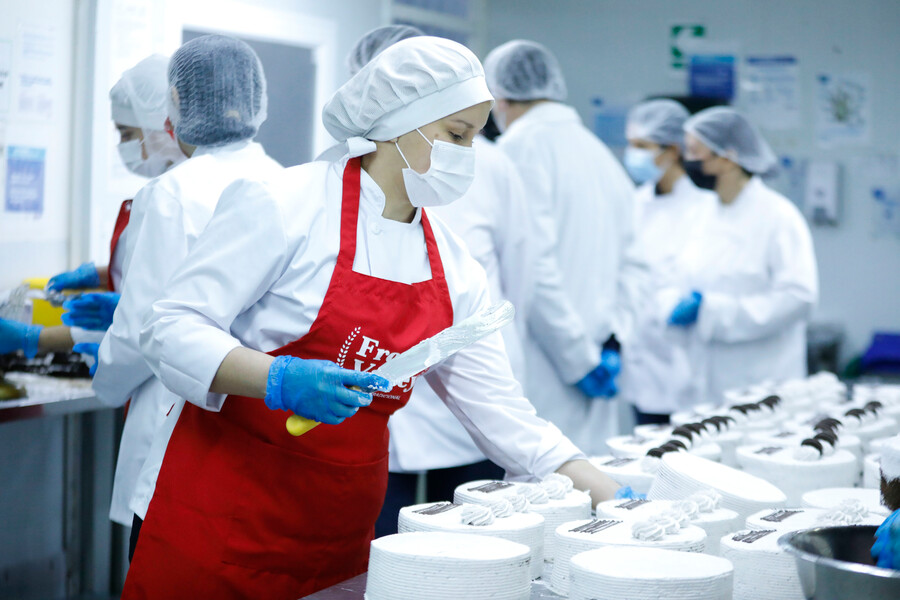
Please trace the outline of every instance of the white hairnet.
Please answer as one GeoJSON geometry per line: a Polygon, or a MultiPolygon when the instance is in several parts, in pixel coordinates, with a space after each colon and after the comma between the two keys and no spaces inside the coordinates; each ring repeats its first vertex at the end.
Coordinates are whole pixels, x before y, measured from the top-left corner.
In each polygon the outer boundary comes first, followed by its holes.
{"type": "Polygon", "coordinates": [[[405,39],[427,35],[422,31],[415,27],[404,25],[388,25],[371,30],[358,41],[347,57],[347,65],[351,75],[355,75],[362,67],[390,46],[405,39]]]}
{"type": "Polygon", "coordinates": [[[167,105],[169,94],[169,88],[167,77],[168,58],[157,53],[144,59],[130,69],[126,70],[110,91],[112,119],[115,123],[151,131],[163,131],[167,113],[167,105]]]}
{"type": "Polygon", "coordinates": [[[266,82],[261,63],[252,48],[244,42],[228,36],[206,35],[183,44],[174,54],[169,65],[168,79],[177,96],[177,103],[170,108],[170,117],[177,136],[182,141],[195,146],[215,146],[253,138],[266,117],[267,100],[266,82]]]}
{"type": "Polygon", "coordinates": [[[557,60],[547,48],[535,42],[524,40],[513,40],[502,45],[491,51],[485,60],[485,70],[489,88],[499,98],[517,101],[526,101],[542,99],[564,101],[567,96],[566,84],[557,60]]]}
{"type": "Polygon", "coordinates": [[[751,173],[762,175],[773,170],[777,163],[776,155],[754,126],[741,114],[731,108],[723,107],[714,107],[699,112],[688,119],[684,125],[684,130],[697,138],[713,152],[735,162],[751,173]]]}
{"type": "Polygon", "coordinates": [[[627,115],[626,124],[626,139],[640,139],[650,141],[662,145],[683,146],[684,124],[689,116],[687,109],[678,102],[668,99],[661,99],[643,102],[632,108],[627,115]]]}
{"type": "Polygon", "coordinates": [[[483,68],[473,53],[461,44],[444,38],[421,36],[400,41],[385,49],[335,92],[323,110],[323,122],[328,132],[341,143],[356,137],[379,141],[390,140],[422,126],[482,102],[493,100],[485,82],[483,68]]]}

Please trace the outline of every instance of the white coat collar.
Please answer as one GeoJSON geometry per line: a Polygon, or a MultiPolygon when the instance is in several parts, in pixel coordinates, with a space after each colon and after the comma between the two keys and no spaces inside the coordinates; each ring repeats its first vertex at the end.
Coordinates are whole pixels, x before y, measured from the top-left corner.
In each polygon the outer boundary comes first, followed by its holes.
{"type": "MultiPolygon", "coordinates": [[[[417,207],[412,223],[405,223],[384,218],[382,215],[384,210],[386,198],[381,188],[375,181],[365,170],[361,169],[360,186],[360,202],[361,210],[365,211],[367,219],[374,219],[387,228],[404,227],[416,226],[420,222],[422,209],[417,207]]],[[[347,161],[342,161],[345,163],[341,167],[341,174],[347,161]]]]}
{"type": "Polygon", "coordinates": [[[543,123],[551,123],[572,122],[580,124],[582,123],[581,119],[576,110],[570,106],[556,102],[544,102],[533,107],[511,124],[505,133],[510,133],[519,128],[526,128],[532,124],[543,123]]]}
{"type": "Polygon", "coordinates": [[[198,146],[195,150],[191,158],[208,154],[218,154],[223,153],[236,152],[248,147],[261,147],[250,139],[219,146],[198,146]]]}

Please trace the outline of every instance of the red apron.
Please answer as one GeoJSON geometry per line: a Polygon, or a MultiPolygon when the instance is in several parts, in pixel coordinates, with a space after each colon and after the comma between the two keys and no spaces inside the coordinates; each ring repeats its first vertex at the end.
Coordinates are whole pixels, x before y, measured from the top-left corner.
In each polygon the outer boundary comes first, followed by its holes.
{"type": "Polygon", "coordinates": [[[133,200],[129,199],[122,202],[115,224],[110,244],[110,248],[108,274],[108,289],[111,291],[116,291],[111,275],[109,273],[121,235],[128,224],[130,219],[130,214],[133,200]]]}
{"type": "MultiPolygon", "coordinates": [[[[388,468],[388,416],[408,402],[413,380],[384,393],[375,393],[372,404],[337,426],[322,424],[299,438],[285,432],[286,412],[268,410],[261,400],[229,396],[219,414],[186,403],[170,440],[126,582],[122,599],[141,598],[257,598],[293,600],[365,572],[375,522],[385,496],[388,468]]],[[[409,285],[354,273],[360,182],[360,159],[349,160],[343,179],[340,250],[330,283],[316,319],[307,335],[269,354],[332,360],[345,367],[369,371],[381,365],[393,352],[401,352],[452,324],[452,308],[437,245],[423,210],[422,222],[432,279],[409,285]]]]}

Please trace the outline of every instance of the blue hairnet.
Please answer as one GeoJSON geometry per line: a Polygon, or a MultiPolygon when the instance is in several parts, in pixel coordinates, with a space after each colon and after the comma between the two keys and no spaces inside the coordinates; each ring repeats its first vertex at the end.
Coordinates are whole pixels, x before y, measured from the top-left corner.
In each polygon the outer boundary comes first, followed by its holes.
{"type": "Polygon", "coordinates": [[[427,35],[422,31],[415,27],[404,25],[390,25],[371,30],[360,39],[348,55],[346,60],[351,76],[355,74],[366,64],[388,47],[404,39],[427,35]]]}
{"type": "Polygon", "coordinates": [[[714,107],[699,112],[688,119],[684,125],[685,132],[692,134],[713,152],[738,164],[751,173],[763,175],[771,173],[777,167],[777,157],[758,131],[743,115],[731,108],[723,107],[714,107]]]}
{"type": "Polygon", "coordinates": [[[555,56],[545,47],[535,42],[524,40],[513,40],[496,48],[489,53],[484,63],[485,73],[488,85],[495,97],[515,101],[526,101],[543,99],[559,101],[564,101],[567,96],[567,88],[562,72],[555,56]]]}
{"type": "Polygon", "coordinates": [[[174,53],[169,65],[168,78],[175,95],[169,113],[177,137],[185,143],[197,146],[216,146],[253,138],[266,117],[267,99],[265,78],[261,64],[256,54],[249,45],[232,37],[217,35],[207,35],[187,42],[174,53]]]}
{"type": "Polygon", "coordinates": [[[640,139],[650,141],[660,145],[683,147],[684,125],[689,116],[687,109],[677,101],[666,99],[660,99],[643,102],[632,108],[627,115],[626,126],[626,139],[640,139]]]}

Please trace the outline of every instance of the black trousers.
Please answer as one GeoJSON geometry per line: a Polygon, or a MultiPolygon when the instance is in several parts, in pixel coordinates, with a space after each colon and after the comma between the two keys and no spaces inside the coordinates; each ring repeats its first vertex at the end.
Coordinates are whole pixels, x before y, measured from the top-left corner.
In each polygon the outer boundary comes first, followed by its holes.
{"type": "MultiPolygon", "coordinates": [[[[466,482],[482,479],[502,479],[505,474],[504,470],[489,460],[455,467],[427,471],[426,484],[426,502],[452,501],[455,488],[466,482]]],[[[375,527],[375,536],[380,537],[396,533],[398,529],[398,515],[401,508],[415,503],[419,474],[390,473],[385,501],[375,527]]]]}
{"type": "Polygon", "coordinates": [[[130,563],[132,561],[143,521],[136,515],[133,516],[133,522],[129,542],[129,550],[128,557],[130,563]]]}

